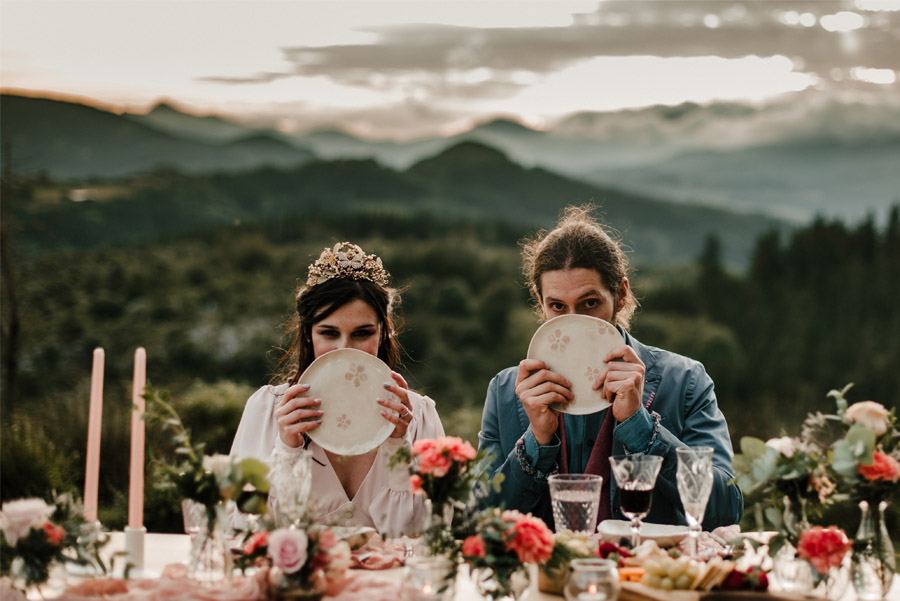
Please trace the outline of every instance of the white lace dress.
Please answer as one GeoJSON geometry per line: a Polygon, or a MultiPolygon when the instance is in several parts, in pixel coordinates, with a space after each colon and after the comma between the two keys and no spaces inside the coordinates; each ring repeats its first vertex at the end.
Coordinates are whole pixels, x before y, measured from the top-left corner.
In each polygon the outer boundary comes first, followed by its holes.
{"type": "MultiPolygon", "coordinates": [[[[444,436],[444,431],[432,399],[410,391],[408,395],[412,408],[413,416],[405,438],[389,438],[378,450],[375,460],[354,497],[350,500],[341,484],[325,451],[314,442],[310,442],[307,448],[311,455],[310,470],[312,474],[310,504],[316,522],[350,526],[371,526],[385,535],[394,536],[415,533],[425,521],[426,510],[424,497],[411,494],[409,483],[409,474],[405,466],[389,467],[389,458],[402,445],[410,445],[418,439],[444,436]]],[[[265,385],[248,399],[231,449],[231,455],[241,458],[254,457],[270,463],[274,452],[299,454],[302,449],[289,449],[280,439],[274,416],[274,408],[288,386],[284,384],[277,386],[265,385]]],[[[279,466],[287,465],[281,460],[279,466]]]]}

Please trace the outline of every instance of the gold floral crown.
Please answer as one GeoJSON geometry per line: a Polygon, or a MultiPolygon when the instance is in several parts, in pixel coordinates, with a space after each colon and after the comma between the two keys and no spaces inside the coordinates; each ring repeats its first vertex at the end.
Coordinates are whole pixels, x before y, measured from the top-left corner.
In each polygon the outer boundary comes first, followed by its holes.
{"type": "Polygon", "coordinates": [[[389,273],[384,269],[381,259],[373,254],[367,254],[358,246],[349,242],[339,242],[332,248],[324,248],[319,257],[309,268],[306,286],[310,287],[338,277],[356,280],[368,280],[385,288],[389,285],[389,273]]]}

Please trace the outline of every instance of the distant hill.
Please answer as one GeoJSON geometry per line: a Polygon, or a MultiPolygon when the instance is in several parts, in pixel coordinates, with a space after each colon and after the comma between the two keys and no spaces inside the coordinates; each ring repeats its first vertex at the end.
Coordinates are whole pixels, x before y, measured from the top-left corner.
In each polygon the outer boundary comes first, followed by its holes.
{"type": "Polygon", "coordinates": [[[758,235],[772,228],[783,229],[785,224],[768,218],[694,206],[672,204],[572,180],[544,169],[522,167],[494,148],[466,141],[399,172],[369,160],[315,161],[290,169],[267,168],[238,174],[185,175],[163,174],[153,181],[135,180],[127,199],[93,202],[42,204],[29,201],[35,194],[23,191],[14,205],[18,247],[29,253],[58,249],[147,242],[238,223],[281,223],[313,212],[338,215],[364,211],[429,214],[441,219],[502,221],[527,230],[550,225],[564,205],[592,201],[600,205],[606,218],[633,250],[639,263],[682,263],[695,259],[707,234],[717,233],[722,240],[724,258],[734,266],[745,263],[758,235]]]}
{"type": "MultiPolygon", "coordinates": [[[[343,138],[340,148],[332,144],[328,151],[329,158],[371,156],[383,163],[400,169],[462,141],[475,141],[495,146],[521,165],[537,166],[600,185],[626,189],[667,200],[707,204],[742,211],[760,212],[802,223],[820,214],[856,220],[871,212],[882,217],[897,199],[900,186],[900,105],[822,99],[820,95],[797,94],[783,97],[761,107],[736,103],[684,104],[615,112],[574,114],[540,132],[505,118],[478,124],[470,130],[448,138],[423,139],[402,143],[343,138]]],[[[318,142],[311,138],[307,143],[317,153],[318,142]]]]}
{"type": "Polygon", "coordinates": [[[194,115],[165,100],[143,115],[118,115],[70,103],[3,96],[3,138],[12,142],[13,166],[24,171],[44,170],[52,176],[74,178],[126,175],[164,164],[189,172],[242,170],[265,166],[291,166],[315,156],[327,160],[371,158],[388,167],[402,171],[461,142],[475,142],[495,147],[520,166],[541,168],[607,188],[621,189],[669,201],[713,206],[743,212],[761,213],[802,224],[819,214],[857,221],[872,212],[880,219],[899,198],[900,182],[900,104],[855,101],[799,92],[759,106],[724,101],[707,105],[693,103],[609,112],[579,112],[539,130],[507,117],[490,119],[456,135],[404,141],[360,138],[336,125],[294,135],[249,126],[214,115],[194,115]]]}
{"type": "Polygon", "coordinates": [[[175,136],[135,121],[130,118],[83,105],[55,100],[3,95],[0,99],[0,134],[5,148],[9,148],[13,170],[29,173],[44,172],[55,178],[73,179],[118,177],[149,170],[161,166],[172,166],[186,172],[197,172],[250,169],[264,165],[288,166],[301,164],[313,158],[310,152],[272,139],[263,144],[260,138],[223,144],[206,143],[175,136]]]}
{"type": "Polygon", "coordinates": [[[217,116],[201,116],[190,114],[165,101],[161,101],[148,112],[141,115],[132,114],[126,115],[128,119],[151,126],[159,130],[178,136],[205,142],[218,143],[230,141],[252,134],[252,129],[217,116]]]}
{"type": "Polygon", "coordinates": [[[862,142],[839,140],[829,137],[804,139],[725,151],[701,151],[689,152],[638,167],[621,167],[614,169],[596,169],[580,173],[580,177],[604,186],[613,181],[621,187],[653,196],[663,195],[667,199],[693,203],[698,202],[735,210],[760,211],[796,222],[806,221],[812,213],[820,213],[852,221],[859,220],[868,213],[880,220],[888,213],[883,207],[900,201],[900,135],[862,142]]]}
{"type": "Polygon", "coordinates": [[[584,183],[539,167],[527,168],[514,163],[502,152],[476,142],[463,142],[438,155],[415,164],[406,172],[429,186],[434,196],[453,199],[453,203],[472,215],[483,215],[526,224],[550,224],[564,205],[592,202],[600,206],[606,221],[618,231],[638,257],[655,262],[680,262],[698,256],[706,235],[715,233],[722,239],[725,257],[731,264],[740,264],[748,257],[758,236],[769,229],[787,229],[784,222],[754,214],[746,214],[694,205],[679,205],[616,189],[584,183]]]}

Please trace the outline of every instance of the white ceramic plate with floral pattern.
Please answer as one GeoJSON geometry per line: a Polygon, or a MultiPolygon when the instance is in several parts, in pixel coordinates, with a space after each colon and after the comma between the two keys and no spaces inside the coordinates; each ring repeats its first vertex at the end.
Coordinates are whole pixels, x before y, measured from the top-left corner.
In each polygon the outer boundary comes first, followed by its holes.
{"type": "MultiPolygon", "coordinates": [[[[672,547],[689,535],[689,530],[686,526],[678,525],[659,524],[642,522],[640,534],[642,540],[653,540],[661,547],[672,547]]],[[[630,521],[610,519],[601,522],[598,526],[597,530],[603,540],[617,543],[622,539],[630,539],[631,534],[630,521]]]]}
{"type": "Polygon", "coordinates": [[[606,365],[603,359],[609,352],[625,344],[624,338],[614,326],[604,320],[584,315],[569,314],[556,317],[542,324],[533,336],[528,349],[527,358],[543,360],[549,369],[564,376],[572,383],[573,401],[566,405],[556,405],[552,408],[562,412],[579,415],[599,412],[611,404],[602,398],[599,390],[593,390],[593,384],[606,365]]]}
{"type": "Polygon", "coordinates": [[[322,399],[322,424],[308,433],[309,437],[324,449],[340,455],[350,456],[363,454],[381,445],[392,433],[394,426],[381,415],[382,407],[377,403],[378,399],[391,398],[393,394],[383,388],[384,383],[392,381],[389,367],[377,357],[365,352],[350,348],[331,351],[314,360],[301,376],[298,383],[310,385],[309,396],[322,399]]]}

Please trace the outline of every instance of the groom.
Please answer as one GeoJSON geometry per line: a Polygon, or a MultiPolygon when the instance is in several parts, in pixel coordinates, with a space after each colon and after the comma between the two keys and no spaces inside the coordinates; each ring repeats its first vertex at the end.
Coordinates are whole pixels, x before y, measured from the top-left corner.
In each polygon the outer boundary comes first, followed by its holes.
{"type": "Polygon", "coordinates": [[[731,483],[733,452],[725,420],[718,408],[712,380],[698,361],[641,343],[626,331],[637,303],[629,287],[627,258],[618,243],[592,218],[588,209],[569,208],[555,229],[523,246],[524,265],[530,289],[544,319],[567,314],[583,314],[604,319],[618,328],[626,343],[606,356],[607,367],[593,385],[611,405],[606,409],[590,415],[559,414],[551,406],[572,401],[571,383],[538,360],[528,359],[495,375],[488,387],[478,447],[493,454],[492,473],[505,475],[500,493],[491,492],[484,502],[535,514],[553,524],[547,477],[553,473],[594,473],[603,476],[599,519],[622,518],[608,457],[642,452],[664,458],[647,522],[682,524],[687,523],[676,485],[677,448],[702,446],[713,448],[713,485],[703,524],[706,530],[739,522],[744,505],[739,488],[731,483]]]}

